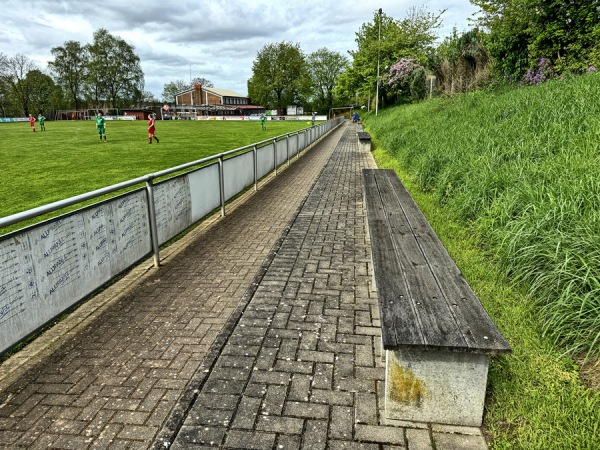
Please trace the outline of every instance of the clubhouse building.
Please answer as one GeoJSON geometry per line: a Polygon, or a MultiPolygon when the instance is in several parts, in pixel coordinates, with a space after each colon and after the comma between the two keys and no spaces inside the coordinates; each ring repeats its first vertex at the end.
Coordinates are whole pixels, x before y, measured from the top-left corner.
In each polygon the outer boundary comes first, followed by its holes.
{"type": "Polygon", "coordinates": [[[175,106],[171,108],[170,112],[182,118],[201,119],[222,119],[261,114],[265,112],[265,108],[261,106],[252,105],[250,97],[246,97],[229,90],[205,87],[197,83],[191,88],[177,94],[175,106]]]}

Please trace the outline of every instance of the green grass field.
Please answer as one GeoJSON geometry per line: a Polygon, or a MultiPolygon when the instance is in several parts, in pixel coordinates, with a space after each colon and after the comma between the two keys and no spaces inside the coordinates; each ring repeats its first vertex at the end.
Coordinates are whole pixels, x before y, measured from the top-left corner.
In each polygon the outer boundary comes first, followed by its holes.
{"type": "Polygon", "coordinates": [[[146,121],[107,121],[107,143],[100,141],[93,121],[59,121],[46,123],[46,132],[41,132],[36,122],[36,133],[31,132],[29,123],[0,123],[0,156],[3,172],[3,182],[0,186],[0,217],[6,216],[151,173],[203,158],[307,127],[307,123],[303,121],[267,121],[267,130],[263,131],[259,121],[157,121],[156,131],[161,143],[148,144],[146,121]]]}

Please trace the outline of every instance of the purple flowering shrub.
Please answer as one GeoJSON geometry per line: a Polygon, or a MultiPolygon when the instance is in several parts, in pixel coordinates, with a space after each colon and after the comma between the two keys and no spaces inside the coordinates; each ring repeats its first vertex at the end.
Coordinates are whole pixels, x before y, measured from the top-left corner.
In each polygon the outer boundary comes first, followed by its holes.
{"type": "Polygon", "coordinates": [[[404,97],[418,100],[425,98],[426,91],[425,80],[425,76],[426,72],[424,67],[419,64],[414,58],[402,58],[395,64],[391,66],[387,75],[387,84],[392,88],[396,90],[404,97]]]}
{"type": "Polygon", "coordinates": [[[409,82],[411,77],[415,71],[425,69],[412,58],[403,58],[389,68],[389,78],[388,85],[402,89],[409,82]]]}
{"type": "Polygon", "coordinates": [[[537,71],[529,70],[524,75],[523,79],[526,84],[535,85],[539,85],[556,75],[552,67],[549,62],[546,58],[541,58],[538,65],[537,71]]]}

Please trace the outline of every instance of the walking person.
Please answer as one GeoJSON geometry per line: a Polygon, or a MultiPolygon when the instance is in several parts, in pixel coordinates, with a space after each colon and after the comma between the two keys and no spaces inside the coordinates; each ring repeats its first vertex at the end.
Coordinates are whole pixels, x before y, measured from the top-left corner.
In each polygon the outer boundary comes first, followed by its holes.
{"type": "Polygon", "coordinates": [[[314,112],[312,113],[311,122],[311,126],[314,127],[316,118],[316,112],[314,112]]]}
{"type": "Polygon", "coordinates": [[[40,112],[38,116],[38,120],[40,127],[41,131],[46,131],[45,128],[45,116],[40,112]]]}
{"type": "Polygon", "coordinates": [[[160,140],[156,137],[155,132],[155,114],[151,112],[148,116],[148,132],[149,144],[152,144],[152,139],[154,138],[158,144],[160,140]]]}
{"type": "Polygon", "coordinates": [[[29,114],[29,122],[33,133],[34,131],[35,133],[35,117],[31,114],[29,114]]]}
{"type": "Polygon", "coordinates": [[[101,143],[104,139],[104,142],[106,142],[106,131],[105,133],[106,122],[103,116],[102,112],[98,112],[96,116],[96,126],[99,136],[101,143]]]}

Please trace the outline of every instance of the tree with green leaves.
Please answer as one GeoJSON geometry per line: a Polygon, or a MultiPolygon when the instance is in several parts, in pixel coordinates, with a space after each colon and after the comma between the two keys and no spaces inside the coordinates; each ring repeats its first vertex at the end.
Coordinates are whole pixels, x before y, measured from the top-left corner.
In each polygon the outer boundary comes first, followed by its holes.
{"type": "Polygon", "coordinates": [[[177,94],[186,90],[188,85],[182,80],[171,81],[167,83],[163,86],[163,90],[161,95],[164,102],[171,103],[175,103],[177,94]]]}
{"type": "Polygon", "coordinates": [[[274,106],[278,109],[284,110],[287,105],[302,103],[302,99],[309,85],[305,57],[299,45],[286,42],[265,45],[258,53],[252,68],[253,75],[248,82],[248,92],[254,103],[258,103],[269,109],[274,106]]]}
{"type": "Polygon", "coordinates": [[[519,80],[527,70],[537,67],[541,59],[548,61],[557,73],[572,72],[583,72],[591,65],[600,64],[600,5],[598,0],[469,0],[480,9],[478,24],[488,30],[489,36],[486,45],[495,62],[496,71],[501,75],[519,80]]]}
{"type": "Polygon", "coordinates": [[[198,85],[209,88],[214,87],[212,81],[202,77],[194,77],[188,86],[191,87],[198,85]]]}
{"type": "Polygon", "coordinates": [[[4,53],[0,52],[0,113],[3,117],[7,117],[9,115],[10,105],[10,85],[8,75],[8,57],[4,53]]]}
{"type": "Polygon", "coordinates": [[[50,76],[43,73],[39,70],[35,69],[28,72],[28,73],[24,82],[34,87],[30,89],[29,106],[29,113],[36,115],[40,112],[48,112],[58,109],[61,96],[57,89],[60,91],[60,87],[57,87],[53,80],[50,76]]]}
{"type": "Polygon", "coordinates": [[[425,86],[425,68],[418,63],[412,58],[402,58],[395,64],[391,66],[386,77],[386,83],[391,90],[396,90],[399,95],[411,100],[422,100],[425,96],[426,91],[425,86]]]}
{"type": "Polygon", "coordinates": [[[133,47],[121,38],[113,36],[105,29],[100,28],[93,35],[93,43],[86,46],[89,53],[88,71],[85,84],[88,95],[99,107],[101,100],[107,100],[112,108],[117,108],[127,106],[141,101],[144,82],[144,77],[139,58],[135,53],[133,47]]]}
{"type": "Polygon", "coordinates": [[[406,17],[400,20],[395,20],[384,12],[375,11],[372,23],[364,23],[356,34],[357,51],[349,52],[353,58],[352,66],[340,80],[339,92],[343,92],[350,96],[357,95],[363,101],[374,96],[377,89],[377,69],[379,61],[380,71],[379,90],[381,99],[385,99],[388,94],[393,95],[381,78],[389,69],[393,65],[403,58],[412,58],[419,64],[424,65],[437,37],[437,30],[441,25],[441,17],[444,11],[434,14],[423,8],[412,7],[408,12],[406,17]]]}
{"type": "Polygon", "coordinates": [[[307,58],[307,67],[310,78],[315,100],[313,109],[326,112],[330,110],[334,102],[334,90],[337,84],[338,79],[342,73],[346,70],[349,63],[348,59],[343,55],[339,53],[331,51],[326,48],[322,48],[310,54],[307,58]]]}
{"type": "Polygon", "coordinates": [[[88,49],[77,41],[65,41],[63,46],[56,47],[51,50],[54,60],[49,62],[49,66],[54,74],[58,84],[67,92],[77,110],[80,108],[83,95],[83,87],[87,76],[89,56],[88,49]]]}

